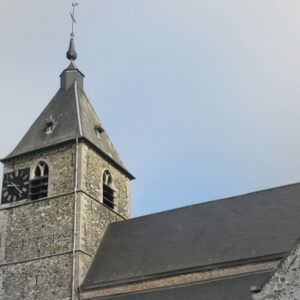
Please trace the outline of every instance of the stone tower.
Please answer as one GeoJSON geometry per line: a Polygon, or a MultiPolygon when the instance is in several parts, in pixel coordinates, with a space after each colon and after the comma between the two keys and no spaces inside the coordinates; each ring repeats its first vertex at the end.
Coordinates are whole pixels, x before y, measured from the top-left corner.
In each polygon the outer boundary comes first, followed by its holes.
{"type": "Polygon", "coordinates": [[[2,160],[4,168],[2,199],[0,206],[0,299],[11,300],[58,300],[77,299],[77,289],[84,277],[106,228],[109,223],[128,218],[130,214],[130,180],[134,178],[126,169],[91,105],[83,89],[84,76],[73,63],[77,55],[74,46],[73,36],[71,37],[70,46],[67,56],[71,63],[60,75],[61,79],[60,89],[12,152],[2,160]]]}

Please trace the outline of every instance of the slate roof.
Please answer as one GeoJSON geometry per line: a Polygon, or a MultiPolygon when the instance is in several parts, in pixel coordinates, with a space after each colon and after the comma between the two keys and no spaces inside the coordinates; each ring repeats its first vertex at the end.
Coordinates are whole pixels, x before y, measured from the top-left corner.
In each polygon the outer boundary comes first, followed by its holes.
{"type": "Polygon", "coordinates": [[[265,272],[253,274],[249,274],[237,277],[228,278],[212,281],[193,284],[182,286],[173,287],[151,291],[141,292],[131,294],[89,299],[92,300],[104,299],[109,300],[184,300],[251,300],[250,288],[252,287],[259,286],[271,276],[271,272],[265,272]]]}
{"type": "Polygon", "coordinates": [[[208,202],[110,224],[98,249],[92,264],[82,285],[82,289],[86,290],[103,286],[183,273],[185,272],[237,265],[242,263],[262,261],[275,258],[280,258],[293,247],[299,235],[300,225],[300,184],[295,184],[225,199],[208,202]]]}
{"type": "Polygon", "coordinates": [[[59,144],[68,141],[82,138],[90,142],[108,158],[114,162],[132,179],[133,177],[126,169],[118,154],[101,124],[83,89],[83,75],[72,62],[64,71],[61,76],[61,88],[36,120],[28,131],[16,147],[4,160],[12,158],[23,154],[59,144]],[[47,124],[53,122],[54,129],[52,133],[47,134],[47,124]],[[100,128],[102,132],[100,140],[97,136],[96,127],[100,128]]]}

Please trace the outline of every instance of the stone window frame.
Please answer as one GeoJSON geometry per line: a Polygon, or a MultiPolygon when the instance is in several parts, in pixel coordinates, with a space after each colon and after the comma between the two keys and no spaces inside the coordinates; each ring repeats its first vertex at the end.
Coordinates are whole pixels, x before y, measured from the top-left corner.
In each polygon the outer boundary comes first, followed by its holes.
{"type": "Polygon", "coordinates": [[[114,184],[114,180],[112,174],[112,173],[108,168],[104,168],[101,175],[101,203],[113,210],[116,210],[117,206],[117,203],[116,198],[117,200],[116,194],[117,196],[116,189],[114,184]],[[104,182],[104,175],[107,171],[108,172],[110,176],[111,180],[110,184],[106,186],[108,186],[112,191],[113,189],[113,198],[114,198],[111,206],[106,204],[104,201],[104,186],[106,185],[104,182]]]}
{"type": "Polygon", "coordinates": [[[38,159],[32,166],[30,170],[30,175],[29,192],[29,196],[28,198],[33,201],[48,198],[49,196],[49,186],[51,170],[50,164],[47,160],[43,159],[38,159]],[[42,181],[38,179],[40,178],[44,179],[45,182],[41,182],[40,185],[43,184],[47,185],[46,186],[45,192],[42,194],[46,196],[38,197],[32,197],[32,192],[34,189],[34,188],[33,184],[34,180],[42,181]],[[44,164],[46,165],[48,169],[48,173],[47,176],[43,176],[36,178],[34,177],[36,177],[35,173],[37,168],[40,164],[44,164]]]}

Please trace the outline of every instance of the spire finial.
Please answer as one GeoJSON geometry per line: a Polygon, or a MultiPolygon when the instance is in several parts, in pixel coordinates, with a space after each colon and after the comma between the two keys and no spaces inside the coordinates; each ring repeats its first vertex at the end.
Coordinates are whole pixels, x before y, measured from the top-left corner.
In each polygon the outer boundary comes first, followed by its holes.
{"type": "Polygon", "coordinates": [[[77,2],[73,2],[72,5],[73,8],[71,13],[70,11],[70,15],[72,20],[72,30],[70,36],[70,41],[69,48],[66,54],[67,58],[71,61],[72,61],[76,60],[77,56],[77,53],[75,49],[74,38],[74,26],[75,22],[77,24],[75,17],[75,7],[79,5],[78,4],[77,2]]]}

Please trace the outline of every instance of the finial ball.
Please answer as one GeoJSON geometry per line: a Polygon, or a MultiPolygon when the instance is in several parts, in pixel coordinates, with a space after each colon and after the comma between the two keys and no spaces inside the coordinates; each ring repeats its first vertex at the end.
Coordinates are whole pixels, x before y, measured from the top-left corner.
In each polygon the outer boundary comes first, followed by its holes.
{"type": "Polygon", "coordinates": [[[70,42],[69,48],[66,54],[67,58],[72,61],[76,60],[77,57],[77,53],[75,49],[75,46],[73,37],[71,37],[70,42]]]}

